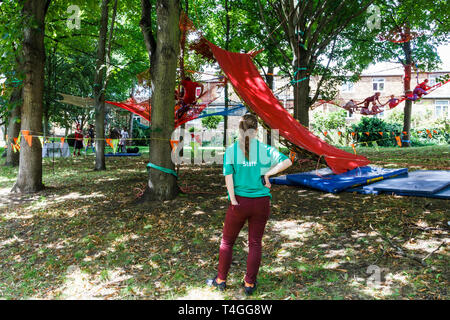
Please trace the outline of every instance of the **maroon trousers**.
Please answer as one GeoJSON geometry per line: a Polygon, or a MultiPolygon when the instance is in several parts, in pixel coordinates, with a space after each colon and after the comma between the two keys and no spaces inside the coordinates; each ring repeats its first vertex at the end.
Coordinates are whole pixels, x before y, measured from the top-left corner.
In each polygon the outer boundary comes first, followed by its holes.
{"type": "Polygon", "coordinates": [[[219,254],[218,279],[226,280],[232,260],[232,252],[235,241],[244,224],[248,219],[248,239],[249,251],[247,261],[247,270],[245,278],[246,283],[255,283],[261,261],[262,239],[267,221],[270,214],[270,197],[249,198],[247,197],[236,196],[239,205],[235,206],[230,205],[227,210],[225,220],[219,254]]]}

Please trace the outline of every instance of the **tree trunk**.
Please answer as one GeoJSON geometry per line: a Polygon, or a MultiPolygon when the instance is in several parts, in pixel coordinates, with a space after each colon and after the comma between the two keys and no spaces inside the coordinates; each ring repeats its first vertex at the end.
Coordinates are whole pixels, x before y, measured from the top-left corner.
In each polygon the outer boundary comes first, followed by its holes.
{"type": "Polygon", "coordinates": [[[97,54],[97,61],[94,87],[95,109],[95,119],[96,141],[96,157],[94,170],[106,170],[105,155],[105,90],[104,86],[105,82],[105,73],[106,67],[105,63],[106,53],[106,46],[108,23],[108,10],[109,0],[103,0],[101,8],[101,18],[97,54]]]}
{"type": "MultiPolygon", "coordinates": [[[[268,71],[266,77],[266,81],[269,88],[273,91],[274,89],[274,78],[273,74],[274,70],[274,68],[272,65],[268,67],[268,71]]],[[[267,130],[267,134],[266,138],[268,146],[269,145],[271,145],[271,131],[269,130],[267,130]]]]}
{"type": "MultiPolygon", "coordinates": [[[[228,83],[226,83],[224,90],[224,112],[225,110],[224,119],[224,127],[223,144],[226,149],[227,145],[227,139],[228,121],[228,117],[227,113],[229,105],[229,101],[228,96],[229,96],[228,83]]],[[[229,12],[230,8],[229,4],[229,0],[225,0],[225,7],[226,21],[225,26],[226,24],[225,35],[225,50],[229,51],[230,35],[230,21],[229,12]]]]}
{"type": "MultiPolygon", "coordinates": [[[[410,138],[411,121],[412,107],[412,101],[406,98],[404,109],[404,117],[402,137],[402,147],[411,147],[410,138]]],[[[405,71],[404,88],[405,94],[411,93],[411,68],[412,60],[411,56],[412,56],[411,44],[408,40],[407,42],[403,43],[403,50],[405,54],[405,63],[404,67],[405,71]]],[[[405,33],[408,38],[409,36],[409,30],[410,29],[406,28],[405,33]]]]}
{"type": "Polygon", "coordinates": [[[294,118],[298,120],[301,124],[307,128],[309,128],[309,94],[310,89],[309,84],[309,78],[301,81],[300,80],[306,78],[306,71],[300,69],[297,73],[295,80],[296,82],[293,87],[294,93],[294,118]]]}
{"type": "MultiPolygon", "coordinates": [[[[24,2],[23,14],[28,20],[24,25],[23,47],[24,69],[25,77],[23,89],[23,103],[21,117],[21,130],[29,130],[31,135],[35,136],[42,135],[42,120],[44,81],[45,51],[44,43],[45,23],[45,15],[48,3],[38,0],[29,0],[24,2]]],[[[25,140],[21,138],[21,145],[18,178],[11,191],[17,191],[23,193],[33,193],[42,190],[44,187],[42,183],[42,147],[38,140],[33,137],[31,148],[25,140]]]]}
{"type": "Polygon", "coordinates": [[[19,160],[20,152],[14,152],[11,143],[14,143],[14,138],[18,137],[20,133],[20,124],[21,112],[21,103],[19,102],[22,98],[22,88],[15,88],[11,96],[10,100],[10,104],[15,105],[10,114],[8,124],[7,130],[7,134],[8,138],[6,142],[7,154],[6,159],[5,166],[9,166],[16,167],[19,165],[19,160]]]}
{"type": "MultiPolygon", "coordinates": [[[[152,129],[150,135],[150,163],[165,168],[173,170],[175,167],[171,159],[171,147],[169,142],[174,126],[174,107],[175,103],[173,95],[176,79],[177,60],[179,52],[179,46],[180,32],[179,28],[180,6],[179,0],[158,0],[156,6],[157,22],[158,26],[157,37],[157,41],[154,45],[147,43],[147,48],[150,48],[149,55],[151,62],[152,94],[151,109],[152,129]]],[[[151,168],[149,171],[149,176],[147,188],[141,200],[148,201],[174,199],[177,195],[179,191],[176,178],[174,175],[166,173],[156,169],[151,168]]],[[[146,15],[145,9],[143,3],[143,18],[152,15],[146,15]]],[[[148,42],[150,35],[144,33],[144,37],[148,42]]],[[[148,32],[148,29],[143,28],[143,32],[148,32]]],[[[146,24],[150,23],[147,19],[146,24]]]]}

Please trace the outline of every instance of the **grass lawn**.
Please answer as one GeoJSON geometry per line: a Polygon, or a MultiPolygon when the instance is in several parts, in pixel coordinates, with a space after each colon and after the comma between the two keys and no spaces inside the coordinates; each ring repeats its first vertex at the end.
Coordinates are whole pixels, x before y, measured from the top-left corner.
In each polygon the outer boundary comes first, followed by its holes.
{"type": "MultiPolygon", "coordinates": [[[[224,216],[228,204],[221,166],[181,166],[179,185],[188,192],[171,201],[140,204],[134,203],[146,185],[146,165],[148,161],[148,149],[144,147],[142,157],[107,158],[107,171],[93,172],[94,157],[90,155],[64,159],[43,159],[44,191],[34,195],[16,195],[8,193],[16,178],[17,170],[0,166],[0,298],[11,299],[39,298],[54,299],[246,299],[240,284],[245,273],[247,249],[247,231],[246,226],[237,239],[226,292],[219,292],[205,287],[205,279],[215,275],[224,216]]],[[[448,249],[442,244],[449,241],[450,206],[448,200],[382,195],[360,195],[349,193],[330,194],[303,188],[272,186],[272,212],[263,240],[263,258],[258,278],[259,288],[251,299],[448,299],[449,261],[448,249]],[[371,282],[379,275],[380,283],[371,282]]],[[[403,148],[357,148],[358,153],[367,155],[373,164],[388,167],[407,167],[411,170],[424,169],[450,170],[450,146],[403,148]]],[[[308,162],[288,168],[289,173],[316,169],[316,163],[308,162]]]]}

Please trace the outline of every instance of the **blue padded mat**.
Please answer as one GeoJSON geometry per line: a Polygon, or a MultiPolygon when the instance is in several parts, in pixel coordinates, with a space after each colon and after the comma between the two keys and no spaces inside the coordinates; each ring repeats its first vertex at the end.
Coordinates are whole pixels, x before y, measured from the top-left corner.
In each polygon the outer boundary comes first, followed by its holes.
{"type": "Polygon", "coordinates": [[[340,192],[345,189],[368,184],[381,180],[407,174],[408,168],[394,169],[388,169],[370,166],[365,166],[340,174],[335,174],[328,168],[303,173],[291,174],[270,179],[270,183],[298,186],[305,186],[324,191],[334,193],[340,192]]]}
{"type": "Polygon", "coordinates": [[[109,154],[105,154],[105,157],[115,157],[132,156],[141,156],[141,153],[114,153],[116,154],[112,153],[107,153],[109,154]]]}
{"type": "Polygon", "coordinates": [[[379,194],[383,193],[400,195],[405,196],[416,196],[436,198],[446,199],[450,199],[450,171],[432,171],[418,170],[420,171],[409,172],[408,175],[388,180],[375,183],[370,185],[345,190],[349,192],[356,192],[364,194],[379,194]]]}

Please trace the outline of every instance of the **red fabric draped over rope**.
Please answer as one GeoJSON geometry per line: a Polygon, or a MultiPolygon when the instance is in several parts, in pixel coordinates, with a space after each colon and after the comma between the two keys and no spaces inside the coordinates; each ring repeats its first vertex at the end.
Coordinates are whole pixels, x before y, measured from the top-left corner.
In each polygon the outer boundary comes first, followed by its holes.
{"type": "Polygon", "coordinates": [[[266,123],[273,129],[278,129],[280,134],[289,141],[309,151],[324,157],[329,167],[337,174],[370,164],[369,160],[363,156],[351,154],[328,144],[310,132],[288,113],[279,102],[263,80],[253,62],[250,54],[236,53],[226,51],[208,42],[209,46],[213,52],[216,59],[237,93],[246,104],[266,123]]]}
{"type": "MultiPolygon", "coordinates": [[[[206,107],[215,100],[219,97],[218,88],[224,86],[224,81],[216,81],[214,82],[208,82],[204,84],[205,88],[205,93],[197,100],[197,104],[191,106],[187,112],[179,119],[175,118],[175,128],[187,122],[197,118],[206,107]]],[[[123,102],[104,101],[107,103],[129,111],[142,117],[151,123],[151,106],[148,101],[138,103],[135,99],[130,98],[123,102]]],[[[175,112],[179,107],[178,104],[175,108],[175,112]]]]}

